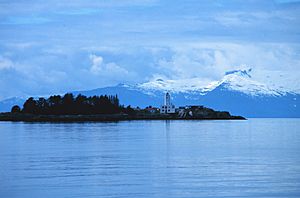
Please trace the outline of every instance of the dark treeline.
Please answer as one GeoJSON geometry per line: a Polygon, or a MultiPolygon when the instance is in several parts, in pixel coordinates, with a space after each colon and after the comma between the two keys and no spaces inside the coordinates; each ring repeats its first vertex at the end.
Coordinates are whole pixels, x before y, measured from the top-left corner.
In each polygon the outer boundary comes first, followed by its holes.
{"type": "Polygon", "coordinates": [[[46,99],[42,97],[38,99],[35,99],[31,97],[23,104],[23,110],[17,106],[12,107],[12,112],[17,113],[18,111],[21,113],[35,114],[44,115],[81,115],[104,114],[115,114],[119,113],[134,114],[134,110],[129,106],[125,108],[119,104],[119,100],[117,95],[113,96],[109,96],[105,95],[88,97],[79,94],[78,96],[74,97],[72,93],[68,93],[63,96],[57,95],[51,96],[46,99]]]}

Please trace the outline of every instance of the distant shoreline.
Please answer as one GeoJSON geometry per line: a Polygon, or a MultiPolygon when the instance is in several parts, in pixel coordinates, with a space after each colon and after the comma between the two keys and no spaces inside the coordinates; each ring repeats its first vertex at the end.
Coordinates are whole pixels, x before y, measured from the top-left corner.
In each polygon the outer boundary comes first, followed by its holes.
{"type": "Polygon", "coordinates": [[[196,117],[184,118],[180,118],[175,115],[162,115],[164,114],[156,115],[137,115],[115,114],[108,114],[86,115],[44,115],[24,114],[4,113],[0,113],[0,121],[26,122],[96,122],[119,121],[142,120],[245,120],[247,119],[241,116],[219,117],[196,117]]]}

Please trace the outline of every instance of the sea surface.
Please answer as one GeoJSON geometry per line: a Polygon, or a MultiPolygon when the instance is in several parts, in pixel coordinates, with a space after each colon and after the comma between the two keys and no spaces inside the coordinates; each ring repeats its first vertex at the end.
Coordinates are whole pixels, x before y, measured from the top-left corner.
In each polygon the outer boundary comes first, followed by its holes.
{"type": "Polygon", "coordinates": [[[212,197],[256,197],[300,197],[300,119],[251,119],[244,121],[130,121],[99,123],[44,123],[0,122],[0,197],[44,198],[75,197],[85,198],[90,197],[156,197],[160,198],[185,197],[191,198],[212,197]]]}

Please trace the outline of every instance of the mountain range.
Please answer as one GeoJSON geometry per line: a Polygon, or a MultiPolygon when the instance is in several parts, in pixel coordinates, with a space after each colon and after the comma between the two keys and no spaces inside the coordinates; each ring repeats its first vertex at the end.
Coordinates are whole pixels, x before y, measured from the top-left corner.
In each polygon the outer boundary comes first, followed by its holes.
{"type": "MultiPolygon", "coordinates": [[[[163,97],[166,92],[170,92],[172,97],[172,101],[176,106],[195,105],[203,105],[218,110],[223,110],[228,111],[234,115],[239,115],[247,117],[300,117],[300,91],[296,89],[287,89],[286,87],[278,86],[274,83],[261,82],[251,76],[251,69],[245,70],[237,70],[226,72],[222,79],[215,81],[204,80],[199,78],[194,78],[174,80],[158,78],[148,82],[133,85],[127,84],[121,84],[114,86],[82,91],[72,91],[74,95],[81,94],[88,96],[99,95],[113,95],[117,94],[120,100],[121,104],[134,106],[145,107],[150,105],[159,107],[163,102],[163,97]]],[[[0,102],[0,111],[9,111],[12,105],[17,104],[22,105],[25,99],[15,97],[0,102]]]]}

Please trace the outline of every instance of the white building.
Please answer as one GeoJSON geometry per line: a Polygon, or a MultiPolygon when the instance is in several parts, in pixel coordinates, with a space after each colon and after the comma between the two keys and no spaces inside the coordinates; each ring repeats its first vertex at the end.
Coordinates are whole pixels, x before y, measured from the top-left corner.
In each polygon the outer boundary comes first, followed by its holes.
{"type": "Polygon", "coordinates": [[[160,109],[160,113],[164,114],[168,114],[175,113],[175,104],[174,106],[171,102],[171,97],[169,93],[167,92],[164,99],[164,105],[162,105],[160,109]]]}

